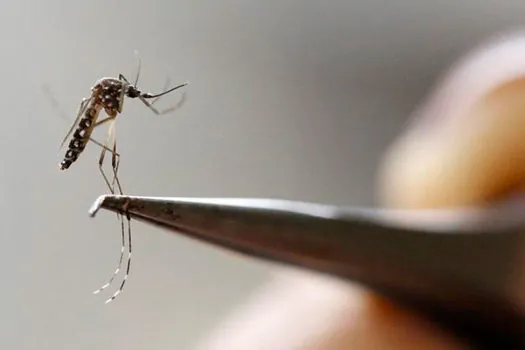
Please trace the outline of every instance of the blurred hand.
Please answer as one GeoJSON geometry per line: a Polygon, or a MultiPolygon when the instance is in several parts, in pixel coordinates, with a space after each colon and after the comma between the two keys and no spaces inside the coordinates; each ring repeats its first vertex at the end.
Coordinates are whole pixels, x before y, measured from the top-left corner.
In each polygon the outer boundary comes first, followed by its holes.
{"type": "MultiPolygon", "coordinates": [[[[525,179],[525,38],[514,37],[493,42],[464,58],[445,78],[426,102],[415,112],[413,122],[405,133],[387,152],[379,177],[379,193],[383,203],[389,207],[410,208],[446,207],[483,204],[520,189],[525,179]]],[[[360,349],[464,349],[468,347],[429,322],[359,287],[329,278],[305,273],[289,273],[279,275],[252,299],[239,313],[219,327],[200,349],[209,350],[274,350],[317,349],[321,350],[360,349]]]]}

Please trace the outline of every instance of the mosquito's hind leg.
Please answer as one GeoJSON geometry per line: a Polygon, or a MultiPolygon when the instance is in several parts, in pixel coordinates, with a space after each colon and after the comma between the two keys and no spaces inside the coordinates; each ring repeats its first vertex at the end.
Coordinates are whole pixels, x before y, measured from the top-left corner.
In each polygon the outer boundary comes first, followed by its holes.
{"type": "Polygon", "coordinates": [[[123,195],[123,191],[118,176],[118,169],[120,162],[120,155],[117,151],[116,144],[116,139],[114,129],[115,122],[116,116],[111,116],[99,122],[102,123],[107,121],[111,122],[108,132],[107,138],[105,143],[103,144],[91,138],[89,140],[102,148],[99,160],[99,169],[105,181],[107,186],[112,194],[115,194],[115,183],[118,187],[118,194],[123,195]],[[110,184],[108,177],[104,171],[103,166],[106,152],[110,152],[112,155],[112,162],[111,160],[113,174],[113,178],[110,184]],[[111,139],[112,141],[112,148],[107,147],[111,139]]]}
{"type": "Polygon", "coordinates": [[[115,194],[114,188],[112,187],[110,182],[104,171],[103,167],[106,151],[111,151],[107,146],[108,143],[111,136],[112,128],[115,118],[116,117],[110,117],[112,122],[110,126],[110,130],[108,134],[106,142],[102,145],[102,149],[99,160],[99,170],[102,175],[105,182],[111,193],[111,194],[115,194]]]}
{"type": "Polygon", "coordinates": [[[114,188],[116,182],[120,194],[123,195],[123,191],[118,176],[118,172],[120,161],[120,155],[116,150],[116,141],[115,139],[113,143],[112,158],[112,167],[114,175],[112,183],[112,188],[114,188]]]}
{"type": "MultiPolygon", "coordinates": [[[[132,246],[131,223],[131,219],[126,209],[126,219],[128,223],[128,254],[126,271],[123,279],[121,284],[119,288],[110,298],[105,301],[106,304],[114,300],[122,291],[129,276],[131,264],[132,246]]],[[[124,220],[122,218],[122,238],[124,243],[124,223],[123,225],[124,220]]],[[[120,263],[119,268],[120,270],[120,263]]],[[[123,247],[124,249],[124,244],[123,247]]]]}
{"type": "MultiPolygon", "coordinates": [[[[99,169],[108,188],[111,194],[115,194],[115,181],[118,186],[119,195],[123,195],[123,191],[120,182],[118,178],[118,168],[120,161],[120,154],[116,150],[116,140],[114,130],[114,124],[116,116],[111,116],[101,121],[100,121],[98,125],[107,121],[111,122],[108,132],[107,138],[105,144],[100,143],[95,140],[90,138],[90,140],[98,145],[102,148],[101,154],[99,160],[99,169]],[[112,155],[112,164],[113,178],[111,184],[108,177],[104,171],[103,166],[106,152],[110,152],[112,155]],[[111,138],[113,141],[113,149],[111,149],[107,146],[111,138]]],[[[121,215],[117,213],[117,219],[122,220],[121,215]]]]}
{"type": "MultiPolygon", "coordinates": [[[[105,144],[102,144],[94,140],[90,140],[102,147],[101,155],[99,161],[99,168],[103,176],[106,183],[112,194],[114,194],[114,183],[116,178],[120,194],[123,194],[117,175],[118,167],[120,160],[120,154],[117,153],[113,127],[114,120],[111,125],[108,133],[108,137],[105,144]],[[112,155],[112,167],[114,175],[114,178],[111,185],[103,169],[104,158],[106,152],[110,152],[112,155]],[[111,138],[113,138],[113,146],[111,150],[107,145],[111,138]]],[[[121,224],[121,251],[119,261],[117,267],[107,282],[101,287],[93,293],[97,294],[109,287],[120,271],[122,264],[126,245],[125,236],[125,227],[123,215],[117,212],[117,218],[121,224]]],[[[131,249],[128,244],[128,260],[126,274],[124,278],[126,281],[130,269],[131,249]]],[[[131,235],[130,218],[127,214],[129,244],[131,244],[131,235]]],[[[108,299],[106,303],[114,299],[121,291],[124,283],[122,283],[120,289],[113,295],[112,299],[108,299]]],[[[113,121],[115,117],[112,116],[113,121]]]]}
{"type": "MultiPolygon", "coordinates": [[[[106,300],[106,304],[114,300],[122,291],[129,276],[131,264],[132,246],[131,223],[131,219],[127,210],[127,206],[126,204],[125,213],[128,226],[128,254],[126,271],[121,284],[119,288],[110,298],[106,300]]],[[[114,173],[114,181],[112,184],[114,187],[115,180],[119,189],[122,195],[122,189],[117,174],[120,161],[120,156],[117,156],[118,154],[116,150],[116,140],[114,137],[113,143],[112,162],[112,166],[114,173]]],[[[124,232],[124,221],[123,214],[119,214],[121,221],[122,242],[123,242],[121,254],[121,259],[117,271],[121,270],[120,269],[125,245],[124,232]]]]}
{"type": "MultiPolygon", "coordinates": [[[[111,153],[114,153],[114,151],[108,147],[103,144],[103,143],[94,139],[90,137],[89,140],[89,141],[111,153]]],[[[120,157],[120,155],[121,154],[117,153],[117,157],[120,157]]]]}
{"type": "MultiPolygon", "coordinates": [[[[89,141],[93,142],[96,145],[102,148],[102,153],[100,154],[99,165],[99,169],[104,162],[104,150],[112,154],[112,163],[115,164],[115,157],[118,159],[116,167],[118,171],[118,163],[120,163],[120,154],[116,150],[116,144],[112,149],[107,146],[112,135],[108,132],[108,137],[105,144],[90,137],[89,141]]],[[[100,120],[93,125],[93,130],[101,125],[110,121],[115,120],[116,116],[114,117],[108,117],[104,119],[100,120]]],[[[113,188],[112,194],[114,194],[114,179],[111,186],[107,186],[110,188],[110,192],[113,188]]],[[[105,179],[107,179],[106,175],[104,174],[102,169],[100,170],[105,179]]],[[[120,194],[122,194],[122,188],[119,188],[120,194]]],[[[106,185],[110,182],[106,181],[106,185]]],[[[114,164],[112,168],[115,168],[114,164]]]]}
{"type": "MultiPolygon", "coordinates": [[[[111,192],[113,189],[112,194],[114,194],[114,186],[116,182],[119,190],[119,194],[123,195],[123,191],[118,178],[118,171],[120,160],[121,155],[116,151],[116,141],[112,149],[108,147],[104,144],[92,138],[89,138],[89,141],[102,148],[102,151],[106,151],[112,154],[112,166],[114,177],[109,187],[111,192]]],[[[105,157],[101,155],[102,164],[105,157]]],[[[99,160],[99,167],[100,165],[100,158],[99,160]]],[[[104,172],[105,179],[107,179],[104,172]]]]}
{"type": "Polygon", "coordinates": [[[109,279],[105,284],[95,291],[94,290],[93,294],[97,294],[99,293],[111,285],[111,284],[120,271],[122,264],[125,249],[126,245],[125,238],[125,232],[124,221],[121,214],[117,214],[117,217],[121,223],[121,251],[119,261],[117,267],[110,278],[109,279]]]}
{"type": "Polygon", "coordinates": [[[113,179],[111,183],[111,186],[114,191],[115,187],[115,184],[117,184],[119,193],[121,195],[123,195],[123,191],[118,176],[118,170],[120,162],[120,156],[117,152],[117,142],[114,128],[116,123],[112,122],[110,126],[109,133],[109,137],[111,138],[113,146],[111,151],[112,157],[111,162],[113,173],[113,179]]]}

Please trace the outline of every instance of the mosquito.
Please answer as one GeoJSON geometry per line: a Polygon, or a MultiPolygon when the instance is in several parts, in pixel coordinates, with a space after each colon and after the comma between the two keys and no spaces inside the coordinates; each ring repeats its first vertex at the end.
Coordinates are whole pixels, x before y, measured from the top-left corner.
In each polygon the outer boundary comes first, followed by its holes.
{"type": "MultiPolygon", "coordinates": [[[[141,61],[138,57],[138,67],[136,76],[133,85],[123,74],[119,74],[118,78],[106,77],[99,79],[91,89],[91,95],[82,99],[78,111],[77,116],[63,140],[60,146],[61,149],[70,138],[68,147],[63,159],[58,166],[62,170],[67,170],[79,157],[89,142],[96,144],[101,148],[101,152],[98,163],[100,172],[107,186],[112,194],[116,194],[115,185],[117,186],[118,194],[124,194],[118,175],[118,170],[120,163],[120,154],[118,153],[114,128],[117,116],[122,113],[125,98],[137,98],[153,112],[157,115],[163,115],[179,109],[185,101],[185,93],[176,105],[161,111],[153,106],[161,97],[186,86],[188,82],[169,88],[167,84],[163,91],[155,94],[139,90],[137,86],[141,69],[141,61]],[[94,130],[103,124],[109,124],[106,141],[103,143],[96,140],[91,137],[94,130]],[[111,164],[113,176],[110,182],[103,168],[105,156],[107,152],[111,153],[111,164]],[[103,110],[107,114],[106,118],[99,120],[100,115],[103,110]]],[[[116,214],[121,224],[121,237],[122,241],[120,259],[117,267],[110,279],[93,294],[97,294],[109,287],[121,269],[126,245],[125,228],[123,214],[116,214]]],[[[132,246],[130,218],[126,213],[127,227],[128,253],[125,276],[119,288],[105,303],[113,301],[122,291],[130,273],[132,246]]]]}

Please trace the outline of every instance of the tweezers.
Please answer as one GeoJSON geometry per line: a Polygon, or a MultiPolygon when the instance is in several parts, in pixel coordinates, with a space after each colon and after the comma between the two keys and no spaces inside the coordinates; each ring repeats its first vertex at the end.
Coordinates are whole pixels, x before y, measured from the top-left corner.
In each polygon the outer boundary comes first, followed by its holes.
{"type": "Polygon", "coordinates": [[[480,349],[525,349],[525,203],[521,201],[476,208],[441,210],[387,210],[368,208],[344,207],[283,200],[238,198],[177,198],[105,195],[98,198],[89,211],[93,217],[100,208],[120,213],[127,213],[132,218],[236,252],[333,276],[362,284],[375,292],[413,309],[480,349]]]}

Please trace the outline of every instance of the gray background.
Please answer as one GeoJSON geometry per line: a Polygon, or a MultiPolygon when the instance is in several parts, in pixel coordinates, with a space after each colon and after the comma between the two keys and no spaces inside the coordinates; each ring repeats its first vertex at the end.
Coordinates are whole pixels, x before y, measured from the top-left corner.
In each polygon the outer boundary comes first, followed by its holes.
{"type": "MultiPolygon", "coordinates": [[[[67,173],[56,169],[64,151],[56,150],[68,127],[39,89],[43,83],[49,84],[63,109],[73,118],[81,99],[99,77],[123,74],[133,77],[135,66],[134,50],[138,49],[143,59],[141,88],[156,91],[162,88],[167,75],[175,82],[190,81],[187,104],[179,112],[158,118],[137,101],[127,101],[116,128],[122,156],[121,177],[126,192],[141,195],[274,197],[350,205],[374,205],[374,174],[382,152],[401,129],[403,122],[443,69],[478,41],[497,32],[521,25],[525,17],[525,4],[521,1],[273,1],[129,1],[3,1],[0,16],[2,52],[0,98],[2,106],[0,192],[2,215],[0,240],[2,287],[0,303],[0,348],[14,349],[189,349],[271,275],[274,266],[246,259],[134,223],[134,265],[127,289],[114,303],[104,306],[105,296],[90,295],[113,272],[120,249],[119,226],[114,216],[104,212],[93,221],[86,213],[94,199],[107,191],[97,169],[98,148],[92,146],[67,173]]],[[[174,95],[163,102],[178,101],[174,95]]]]}

